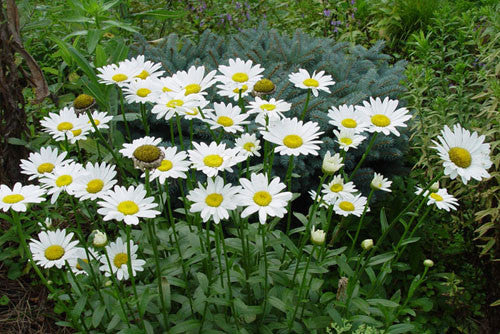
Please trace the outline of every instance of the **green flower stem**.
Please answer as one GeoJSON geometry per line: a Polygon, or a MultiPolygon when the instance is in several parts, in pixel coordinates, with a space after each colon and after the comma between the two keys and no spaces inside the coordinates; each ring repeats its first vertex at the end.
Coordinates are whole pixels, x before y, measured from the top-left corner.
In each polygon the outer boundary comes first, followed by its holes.
{"type": "Polygon", "coordinates": [[[298,300],[289,323],[288,326],[289,332],[291,329],[298,309],[302,303],[302,292],[305,286],[305,282],[307,281],[306,277],[309,266],[312,258],[316,249],[316,245],[313,245],[313,247],[310,255],[307,260],[302,279],[298,294],[298,300]]]}
{"type": "Polygon", "coordinates": [[[64,144],[65,150],[68,154],[68,156],[69,156],[71,152],[69,146],[68,137],[67,139],[67,135],[65,132],[64,137],[65,135],[64,144]]]}
{"type": "MultiPolygon", "coordinates": [[[[63,288],[68,296],[71,302],[71,305],[76,305],[76,301],[73,296],[71,292],[71,286],[66,276],[66,274],[63,270],[59,271],[64,283],[63,288]]],[[[88,333],[89,331],[88,327],[86,325],[84,319],[84,315],[82,311],[79,316],[80,318],[80,323],[82,324],[84,333],[88,333]]],[[[73,274],[73,273],[67,261],[65,261],[67,266],[68,266],[70,272],[73,274]]],[[[66,310],[68,314],[69,315],[73,318],[75,318],[72,313],[70,313],[66,310]]],[[[78,322],[74,319],[73,319],[76,324],[76,327],[79,327],[78,322]]],[[[77,285],[81,291],[82,291],[78,284],[77,285]]],[[[86,303],[86,305],[88,301],[87,299],[86,303]]],[[[75,282],[76,284],[76,279],[75,282]]],[[[89,305],[90,307],[90,302],[89,305]]]]}
{"type": "MultiPolygon", "coordinates": [[[[137,291],[135,281],[135,277],[133,274],[132,266],[131,249],[131,244],[130,246],[131,239],[130,235],[131,231],[131,226],[127,224],[126,226],[127,242],[127,264],[129,276],[131,281],[134,295],[134,297],[139,314],[139,317],[141,321],[141,326],[145,331],[144,317],[141,310],[140,306],[140,302],[137,291]]],[[[157,260],[157,256],[155,256],[155,260],[157,260]]],[[[160,288],[161,290],[161,285],[160,288]]]]}
{"type": "MultiPolygon", "coordinates": [[[[120,97],[120,109],[122,114],[124,125],[126,132],[127,138],[126,138],[128,142],[130,142],[132,137],[131,136],[130,131],[126,117],[125,113],[124,102],[123,93],[121,89],[119,87],[118,89],[120,97]]],[[[89,110],[86,111],[89,112],[89,110]]]]}
{"type": "Polygon", "coordinates": [[[238,106],[240,107],[241,111],[242,114],[246,112],[245,108],[245,104],[243,99],[242,96],[242,89],[239,89],[238,106]]]}
{"type": "Polygon", "coordinates": [[[181,124],[181,120],[179,115],[177,113],[176,116],[176,120],[178,135],[180,143],[181,150],[183,150],[185,149],[184,146],[183,136],[181,124]]]}
{"type": "Polygon", "coordinates": [[[173,120],[172,117],[169,121],[170,133],[171,141],[171,145],[174,146],[175,144],[174,127],[173,120]]]}
{"type": "Polygon", "coordinates": [[[201,117],[202,115],[203,122],[206,126],[214,141],[217,141],[217,138],[215,134],[208,123],[205,122],[206,117],[205,116],[203,113],[202,109],[199,107],[198,107],[201,117]]]}
{"type": "Polygon", "coordinates": [[[371,188],[370,192],[368,196],[366,205],[365,206],[361,217],[359,221],[355,236],[353,240],[352,244],[347,256],[347,261],[349,261],[349,259],[355,246],[357,243],[357,241],[366,213],[368,210],[370,201],[372,197],[374,192],[374,188],[371,188]]]}
{"type": "MultiPolygon", "coordinates": [[[[234,304],[233,295],[230,277],[230,267],[228,259],[226,245],[224,236],[221,223],[220,225],[219,223],[217,227],[217,232],[222,243],[223,250],[226,269],[227,282],[229,295],[228,298],[235,322],[235,323],[238,328],[238,333],[239,331],[238,316],[234,307],[234,304]]],[[[222,272],[221,275],[222,277],[222,272]]]]}
{"type": "Polygon", "coordinates": [[[311,90],[310,87],[307,91],[306,99],[303,111],[300,117],[300,120],[303,120],[306,114],[309,102],[310,100],[311,90]]]}
{"type": "Polygon", "coordinates": [[[220,270],[219,275],[221,285],[224,289],[223,269],[222,267],[221,254],[220,243],[219,236],[219,232],[218,234],[215,230],[215,239],[216,253],[218,261],[219,269],[220,270]]]}
{"type": "Polygon", "coordinates": [[[142,119],[143,127],[145,131],[146,136],[149,136],[150,130],[148,120],[148,114],[147,112],[145,103],[140,103],[141,119],[142,119]]]}
{"type": "Polygon", "coordinates": [[[360,160],[356,166],[355,167],[350,176],[346,179],[346,183],[353,179],[357,171],[361,166],[364,161],[368,155],[372,147],[373,146],[378,135],[378,132],[375,132],[372,136],[368,145],[360,160]]]}
{"type": "MultiPolygon", "coordinates": [[[[411,232],[408,239],[411,239],[416,231],[417,231],[424,221],[429,212],[430,212],[431,206],[427,206],[426,210],[419,220],[416,225],[411,232]]],[[[404,245],[400,252],[399,251],[394,261],[395,262],[397,262],[405,250],[408,245],[404,245]]],[[[404,240],[405,235],[403,235],[398,244],[396,248],[397,250],[401,245],[401,244],[404,240]]],[[[409,226],[411,226],[411,222],[410,220],[409,226]]],[[[412,219],[415,217],[414,215],[412,219]]]]}
{"type": "Polygon", "coordinates": [[[212,258],[212,254],[210,238],[210,226],[211,220],[208,220],[205,227],[206,237],[206,241],[205,243],[207,256],[207,274],[209,282],[209,283],[213,282],[211,281],[212,273],[212,262],[213,264],[212,258]]]}
{"type": "MultiPolygon", "coordinates": [[[[192,227],[193,223],[192,215],[188,214],[189,210],[189,207],[187,199],[185,195],[184,188],[184,187],[181,180],[179,179],[178,178],[179,191],[180,189],[182,199],[183,201],[185,211],[185,215],[188,225],[189,231],[193,233],[193,231],[192,227]]],[[[200,245],[203,245],[203,242],[200,236],[200,245]]]]}
{"type": "MultiPolygon", "coordinates": [[[[294,155],[290,155],[289,158],[289,162],[287,171],[285,179],[285,184],[287,184],[287,187],[288,191],[292,192],[291,187],[292,189],[292,179],[291,175],[293,170],[294,162],[294,155]]],[[[287,209],[288,211],[287,221],[286,234],[288,236],[290,228],[292,212],[291,209],[291,202],[293,201],[289,201],[287,209]]]]}
{"type": "Polygon", "coordinates": [[[193,121],[191,118],[189,121],[189,131],[190,145],[190,149],[193,149],[193,121]]]}
{"type": "MultiPolygon", "coordinates": [[[[327,218],[325,230],[325,235],[328,235],[329,230],[333,213],[333,209],[334,205],[333,204],[329,206],[327,212],[327,218]]],[[[320,261],[322,261],[323,260],[325,255],[326,255],[327,245],[326,241],[322,246],[321,250],[320,261]]]]}
{"type": "Polygon", "coordinates": [[[274,144],[270,144],[271,149],[268,166],[267,172],[269,177],[270,178],[272,174],[272,168],[275,155],[275,148],[274,144]]]}
{"type": "Polygon", "coordinates": [[[259,224],[259,228],[261,235],[264,260],[264,293],[263,306],[262,311],[263,309],[263,315],[261,319],[261,324],[264,319],[265,318],[268,295],[269,286],[268,281],[268,262],[266,246],[266,232],[265,228],[266,227],[261,224],[259,224]]]}
{"type": "Polygon", "coordinates": [[[80,147],[78,141],[78,140],[75,142],[77,150],[78,160],[82,165],[83,163],[83,161],[80,147]]]}

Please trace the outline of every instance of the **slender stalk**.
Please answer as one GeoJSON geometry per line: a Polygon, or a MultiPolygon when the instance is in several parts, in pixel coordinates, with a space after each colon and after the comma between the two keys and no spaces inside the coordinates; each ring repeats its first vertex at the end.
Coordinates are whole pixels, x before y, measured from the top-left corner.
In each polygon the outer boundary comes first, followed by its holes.
{"type": "Polygon", "coordinates": [[[141,115],[143,126],[146,136],[148,136],[150,132],[150,130],[148,120],[148,116],[146,108],[145,103],[141,103],[140,105],[141,115]]]}
{"type": "Polygon", "coordinates": [[[347,178],[345,182],[347,183],[348,182],[354,178],[355,174],[362,164],[368,155],[378,135],[378,132],[375,132],[372,136],[370,141],[365,151],[362,156],[362,157],[350,175],[349,178],[347,178]]]}
{"type": "Polygon", "coordinates": [[[125,113],[124,102],[123,93],[121,89],[119,87],[118,89],[120,97],[120,108],[122,115],[125,129],[126,131],[127,139],[130,143],[132,137],[131,136],[130,131],[126,117],[125,113]]]}
{"type": "Polygon", "coordinates": [[[182,131],[180,115],[176,114],[176,119],[178,135],[180,143],[181,149],[184,150],[184,144],[182,131]]]}
{"type": "Polygon", "coordinates": [[[259,225],[259,229],[261,233],[263,251],[264,259],[264,292],[263,309],[262,307],[263,312],[263,316],[261,320],[261,324],[266,314],[266,310],[268,295],[268,288],[269,290],[268,281],[268,262],[266,246],[266,230],[264,226],[263,225],[259,225]]]}
{"type": "Polygon", "coordinates": [[[135,281],[135,277],[133,273],[132,265],[131,248],[131,238],[130,236],[131,226],[127,224],[126,228],[127,240],[127,264],[129,276],[131,280],[136,306],[138,310],[142,328],[145,329],[144,319],[142,311],[141,312],[140,302],[137,291],[135,281]]]}
{"type": "Polygon", "coordinates": [[[80,147],[78,141],[78,140],[75,142],[77,150],[78,160],[82,165],[83,163],[83,161],[80,147]]]}
{"type": "Polygon", "coordinates": [[[374,192],[374,188],[371,188],[370,192],[368,196],[366,205],[365,206],[361,217],[358,224],[357,230],[350,249],[347,256],[347,259],[349,259],[356,244],[364,219],[365,215],[368,210],[370,201],[372,197],[374,192]]]}
{"type": "Polygon", "coordinates": [[[308,89],[306,97],[306,99],[304,107],[302,114],[301,112],[300,120],[303,120],[306,114],[309,102],[310,101],[311,89],[308,89]]]}
{"type": "Polygon", "coordinates": [[[230,277],[230,268],[228,259],[227,252],[224,235],[223,233],[221,224],[218,224],[218,229],[219,237],[222,242],[223,251],[224,255],[226,270],[227,281],[229,296],[229,301],[230,305],[235,321],[236,326],[239,328],[238,320],[238,316],[234,307],[234,304],[233,295],[230,277]]]}
{"type": "Polygon", "coordinates": [[[306,277],[309,266],[314,253],[316,249],[316,245],[313,245],[313,247],[310,255],[307,260],[302,279],[298,294],[298,300],[289,323],[288,326],[289,332],[291,329],[298,309],[302,302],[302,292],[305,286],[305,282],[307,281],[306,277]]]}

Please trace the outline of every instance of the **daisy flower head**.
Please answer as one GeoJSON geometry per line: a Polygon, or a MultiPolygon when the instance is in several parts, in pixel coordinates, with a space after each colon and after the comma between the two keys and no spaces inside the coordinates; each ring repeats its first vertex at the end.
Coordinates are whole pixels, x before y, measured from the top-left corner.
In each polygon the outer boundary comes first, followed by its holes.
{"type": "Polygon", "coordinates": [[[397,108],[399,101],[390,99],[387,97],[382,101],[378,96],[376,99],[370,96],[370,102],[366,101],[363,101],[363,106],[355,106],[356,110],[360,111],[368,118],[370,125],[366,130],[370,132],[381,132],[385,135],[393,134],[399,136],[400,134],[396,127],[407,127],[406,123],[412,116],[408,114],[409,110],[405,108],[397,108]]]}
{"type": "Polygon", "coordinates": [[[162,161],[164,157],[164,153],[157,145],[161,142],[161,138],[157,138],[148,136],[133,140],[132,144],[126,143],[123,144],[123,148],[119,151],[122,155],[133,160],[134,164],[134,167],[143,170],[156,168],[160,166],[162,161]]]}
{"type": "Polygon", "coordinates": [[[392,181],[390,181],[381,174],[375,172],[371,184],[372,189],[385,191],[387,192],[391,192],[390,185],[391,187],[392,181]]]}
{"type": "Polygon", "coordinates": [[[210,117],[214,110],[209,108],[205,108],[209,103],[209,101],[205,100],[200,100],[198,106],[196,107],[192,107],[191,109],[187,108],[182,109],[178,108],[176,110],[177,113],[184,118],[184,119],[189,120],[197,119],[203,121],[208,118],[210,118],[210,117]]]}
{"type": "Polygon", "coordinates": [[[177,114],[181,115],[193,113],[193,109],[197,108],[203,105],[205,101],[202,95],[195,94],[191,94],[186,96],[183,91],[178,92],[174,93],[173,92],[165,93],[158,98],[155,102],[155,106],[153,107],[151,112],[156,115],[156,119],[162,119],[169,120],[177,114]]]}
{"type": "Polygon", "coordinates": [[[240,154],[246,157],[253,156],[255,156],[260,157],[261,155],[259,152],[260,148],[261,148],[260,144],[260,140],[257,139],[255,134],[251,134],[245,133],[240,137],[236,139],[235,143],[235,147],[239,149],[240,150],[240,154]]]}
{"type": "MultiPolygon", "coordinates": [[[[358,217],[362,215],[365,205],[367,205],[367,198],[360,195],[355,196],[350,194],[343,197],[339,197],[336,201],[334,205],[334,210],[336,214],[344,216],[354,215],[358,217]]],[[[368,207],[367,212],[371,210],[368,207]]]]}
{"type": "Polygon", "coordinates": [[[221,220],[229,218],[228,210],[233,210],[237,208],[238,204],[234,199],[239,192],[241,188],[240,186],[233,186],[229,184],[224,185],[224,181],[219,175],[214,178],[207,178],[207,186],[205,187],[200,183],[198,183],[198,188],[190,191],[187,197],[193,204],[191,205],[190,212],[194,213],[198,212],[205,223],[210,219],[213,219],[214,223],[218,224],[221,220]]]}
{"type": "Polygon", "coordinates": [[[346,151],[347,151],[351,148],[356,149],[366,138],[365,136],[357,134],[356,130],[350,129],[342,129],[341,131],[335,130],[334,131],[335,136],[337,137],[337,143],[339,144],[340,148],[346,151]]]}
{"type": "Polygon", "coordinates": [[[79,178],[82,173],[82,165],[75,162],[71,162],[71,163],[54,167],[53,173],[47,173],[39,180],[43,187],[47,188],[47,194],[52,195],[51,200],[51,204],[54,204],[57,200],[62,191],[69,193],[67,194],[74,195],[74,190],[75,180],[79,178]]]}
{"type": "Polygon", "coordinates": [[[162,92],[162,87],[160,83],[155,79],[149,77],[143,80],[139,79],[135,79],[123,87],[124,95],[127,103],[140,103],[153,102],[157,100],[159,96],[162,92]]]}
{"type": "Polygon", "coordinates": [[[116,84],[121,87],[122,87],[134,79],[138,75],[141,73],[141,68],[127,62],[120,62],[119,65],[115,64],[106,65],[97,69],[99,73],[96,75],[100,78],[99,82],[108,85],[112,85],[116,84]]]}
{"type": "Polygon", "coordinates": [[[459,176],[465,185],[471,178],[480,181],[481,179],[491,177],[487,170],[491,167],[492,163],[489,156],[490,152],[490,144],[484,143],[485,137],[484,135],[479,136],[477,132],[471,132],[463,128],[458,124],[454,124],[453,131],[446,125],[438,137],[438,141],[433,141],[434,147],[438,152],[439,157],[443,160],[444,171],[445,175],[449,175],[452,180],[459,176]]]}
{"type": "Polygon", "coordinates": [[[108,192],[117,182],[115,179],[116,173],[114,165],[109,165],[105,162],[99,163],[97,162],[93,165],[92,163],[88,162],[83,170],[81,175],[75,180],[73,189],[75,197],[85,200],[88,199],[93,200],[100,198],[108,192]]]}
{"type": "Polygon", "coordinates": [[[39,265],[44,268],[56,267],[60,269],[64,266],[66,261],[70,261],[76,256],[78,241],[72,241],[73,233],[66,234],[66,231],[57,229],[56,231],[43,231],[38,234],[38,240],[31,239],[29,244],[30,250],[33,256],[33,260],[39,265]]]}
{"type": "Polygon", "coordinates": [[[324,244],[325,243],[326,235],[325,231],[324,231],[320,229],[316,230],[315,227],[316,226],[313,226],[311,232],[311,234],[310,239],[313,244],[320,246],[324,244]]]}
{"type": "Polygon", "coordinates": [[[244,61],[239,58],[234,59],[229,59],[229,66],[220,65],[218,69],[222,74],[215,76],[215,79],[221,82],[226,86],[227,85],[231,89],[235,89],[239,90],[246,86],[246,92],[250,92],[252,90],[255,83],[262,78],[261,73],[265,70],[258,64],[254,66],[251,60],[244,61]]]}
{"type": "Polygon", "coordinates": [[[349,182],[345,183],[343,177],[339,175],[333,177],[332,181],[327,184],[323,184],[323,189],[322,191],[324,200],[329,204],[334,204],[337,199],[346,197],[347,196],[352,195],[357,192],[353,182],[349,182]]]}
{"type": "Polygon", "coordinates": [[[132,78],[144,80],[148,78],[154,78],[161,77],[165,71],[160,71],[161,65],[160,63],[154,63],[150,61],[145,61],[144,55],[139,55],[139,56],[131,59],[127,59],[119,63],[120,66],[126,65],[136,69],[139,73],[132,78]]]}
{"type": "Polygon", "coordinates": [[[68,261],[70,265],[71,269],[75,275],[82,275],[80,274],[88,275],[88,273],[84,270],[79,262],[80,261],[84,262],[88,264],[94,259],[99,261],[100,257],[96,251],[91,248],[87,248],[87,252],[83,247],[75,247],[76,251],[73,258],[68,261]]]}
{"type": "Polygon", "coordinates": [[[66,154],[68,153],[64,151],[59,154],[58,149],[50,147],[42,147],[39,152],[31,152],[27,160],[21,158],[21,173],[28,175],[30,180],[44,176],[47,173],[51,173],[53,169],[57,166],[72,162],[72,159],[65,160],[66,154]]]}
{"type": "Polygon", "coordinates": [[[421,195],[425,197],[428,196],[428,200],[427,205],[435,204],[439,209],[442,209],[448,212],[451,210],[455,210],[458,206],[458,200],[453,196],[448,193],[446,188],[441,188],[436,191],[425,191],[422,195],[423,189],[419,187],[416,187],[415,195],[421,195]]]}
{"type": "MultiPolygon", "coordinates": [[[[113,119],[113,116],[109,116],[108,113],[104,112],[95,111],[91,113],[91,116],[98,130],[108,129],[109,127],[108,123],[113,119]]],[[[87,124],[89,124],[90,128],[90,132],[94,132],[95,130],[90,119],[86,113],[83,117],[87,119],[87,124]]]]}
{"type": "Polygon", "coordinates": [[[228,83],[218,84],[217,87],[218,89],[217,94],[222,97],[226,97],[231,98],[235,101],[238,101],[241,93],[241,97],[245,97],[249,95],[251,91],[246,83],[240,87],[233,88],[235,87],[232,84],[228,83]]]}
{"type": "Polygon", "coordinates": [[[231,133],[242,132],[244,129],[242,125],[250,124],[250,122],[245,120],[248,118],[248,113],[242,114],[239,106],[234,106],[230,103],[226,105],[227,104],[221,103],[214,103],[214,113],[210,114],[210,118],[207,118],[206,122],[211,125],[210,129],[215,129],[221,127],[225,132],[231,133]]]}
{"type": "Polygon", "coordinates": [[[330,119],[329,123],[334,126],[336,126],[339,130],[346,129],[355,130],[356,133],[360,133],[365,131],[370,125],[368,117],[363,113],[355,109],[354,105],[348,105],[344,104],[337,107],[331,107],[328,111],[328,116],[330,119]]]}
{"type": "Polygon", "coordinates": [[[212,177],[217,175],[219,171],[225,170],[229,172],[233,171],[231,167],[247,158],[243,155],[239,154],[239,149],[228,149],[224,143],[218,144],[216,142],[212,142],[208,145],[202,142],[200,144],[193,142],[194,149],[188,151],[189,157],[193,167],[198,170],[206,174],[207,176],[212,177]]]}
{"type": "Polygon", "coordinates": [[[115,242],[112,242],[104,248],[108,256],[109,260],[104,256],[100,256],[101,267],[100,265],[100,270],[105,273],[105,277],[110,277],[112,274],[116,276],[118,280],[125,280],[129,279],[128,263],[130,262],[132,274],[135,278],[137,272],[143,271],[146,261],[137,258],[137,253],[138,247],[131,239],[129,242],[130,254],[128,254],[127,243],[118,237],[115,242]]]}
{"type": "Polygon", "coordinates": [[[192,66],[186,71],[180,71],[174,74],[172,77],[178,84],[184,92],[185,95],[196,94],[206,95],[208,93],[204,91],[218,81],[214,79],[216,72],[215,70],[209,72],[205,77],[205,67],[203,66],[198,67],[192,66]]]}
{"type": "Polygon", "coordinates": [[[343,159],[339,153],[335,153],[332,157],[331,152],[327,151],[324,157],[322,165],[322,171],[327,174],[334,174],[344,166],[343,161],[343,159]]]}
{"type": "MultiPolygon", "coordinates": [[[[172,179],[181,178],[185,178],[187,177],[185,173],[189,170],[190,162],[186,160],[187,158],[187,153],[183,151],[177,152],[177,147],[160,147],[164,154],[163,160],[161,162],[160,166],[152,170],[150,176],[150,181],[158,178],[161,184],[165,183],[167,178],[174,178],[172,179]]],[[[140,176],[145,178],[145,172],[140,176]]]]}
{"type": "Polygon", "coordinates": [[[40,123],[44,127],[44,131],[49,133],[56,141],[64,141],[66,137],[72,144],[81,139],[86,139],[86,135],[90,129],[90,125],[87,121],[86,116],[78,116],[73,108],[64,107],[58,114],[54,113],[49,113],[49,116],[42,119],[40,123]]]}
{"type": "Polygon", "coordinates": [[[297,88],[307,89],[311,89],[314,96],[317,97],[320,90],[330,93],[328,86],[334,85],[335,83],[330,75],[324,75],[325,71],[321,71],[317,73],[315,70],[311,76],[308,71],[304,69],[299,69],[299,72],[289,74],[289,81],[293,83],[297,88]]]}
{"type": "Polygon", "coordinates": [[[6,185],[0,183],[0,208],[5,212],[11,209],[17,212],[26,212],[27,208],[27,204],[34,203],[40,203],[46,200],[42,197],[45,193],[44,189],[36,185],[28,185],[24,186],[19,182],[14,184],[12,190],[6,185]]]}
{"type": "Polygon", "coordinates": [[[113,190],[110,190],[107,194],[102,196],[102,201],[97,202],[101,207],[96,211],[100,214],[104,216],[102,220],[107,221],[111,220],[122,221],[129,225],[137,225],[139,222],[139,218],[153,218],[160,214],[160,212],[154,209],[159,205],[154,202],[154,197],[148,197],[143,185],[141,184],[136,187],[132,186],[128,188],[116,185],[113,190]]]}
{"type": "Polygon", "coordinates": [[[265,174],[258,174],[252,173],[250,180],[243,178],[240,179],[240,183],[243,188],[237,198],[241,206],[247,207],[242,211],[241,216],[245,218],[258,211],[259,220],[260,224],[265,224],[267,216],[283,218],[287,210],[286,208],[289,202],[292,198],[292,192],[283,191],[286,187],[285,183],[280,182],[280,178],[275,176],[270,183],[265,174]]]}
{"type": "Polygon", "coordinates": [[[295,118],[291,119],[285,118],[279,121],[273,122],[266,131],[262,131],[263,138],[268,141],[278,145],[275,149],[281,155],[292,155],[296,156],[303,155],[318,155],[318,151],[320,147],[315,144],[320,144],[323,142],[317,139],[323,132],[319,131],[320,129],[318,123],[310,121],[306,123],[295,118]]]}
{"type": "Polygon", "coordinates": [[[261,98],[257,96],[253,102],[250,102],[248,109],[248,113],[253,114],[257,114],[255,121],[260,124],[266,125],[266,116],[270,121],[275,120],[279,120],[285,117],[283,114],[283,112],[289,111],[292,105],[282,100],[277,100],[272,98],[268,101],[261,98]]]}

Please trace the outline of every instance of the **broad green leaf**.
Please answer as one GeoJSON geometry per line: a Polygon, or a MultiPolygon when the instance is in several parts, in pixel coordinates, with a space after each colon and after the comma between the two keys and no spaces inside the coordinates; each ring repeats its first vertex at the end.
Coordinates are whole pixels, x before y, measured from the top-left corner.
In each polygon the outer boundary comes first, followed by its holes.
{"type": "Polygon", "coordinates": [[[380,212],[380,218],[381,228],[382,232],[385,232],[387,229],[389,225],[388,224],[385,212],[385,208],[383,207],[380,212]]]}
{"type": "Polygon", "coordinates": [[[500,306],[500,299],[497,300],[491,304],[489,305],[493,307],[496,306],[500,306]]]}
{"type": "Polygon", "coordinates": [[[92,29],[88,31],[87,40],[87,50],[89,54],[93,53],[102,35],[103,31],[99,29],[92,29]]]}
{"type": "Polygon", "coordinates": [[[395,253],[391,252],[389,252],[375,256],[370,259],[369,266],[373,266],[379,264],[384,263],[390,260],[395,257],[395,253]]]}
{"type": "Polygon", "coordinates": [[[72,311],[72,313],[73,317],[78,318],[82,312],[86,304],[87,300],[87,295],[82,295],[76,304],[72,311]]]}
{"type": "Polygon", "coordinates": [[[105,313],[105,309],[106,309],[105,305],[100,305],[93,311],[92,318],[92,324],[94,328],[97,328],[99,325],[105,313]]]}
{"type": "Polygon", "coordinates": [[[399,305],[399,304],[389,300],[383,299],[368,299],[367,302],[372,305],[381,305],[383,306],[392,308],[400,306],[399,305]]]}
{"type": "Polygon", "coordinates": [[[182,17],[186,15],[186,12],[183,10],[176,11],[172,11],[161,9],[156,9],[158,10],[144,11],[146,12],[136,13],[131,16],[142,17],[151,17],[160,20],[164,20],[169,19],[178,18],[182,17]]]}
{"type": "Polygon", "coordinates": [[[169,333],[174,334],[181,333],[185,333],[192,332],[200,328],[200,322],[199,320],[191,319],[193,320],[188,320],[180,323],[170,329],[169,333]]]}
{"type": "Polygon", "coordinates": [[[414,237],[406,239],[401,243],[401,246],[417,242],[418,241],[422,238],[419,237],[414,237]]]}
{"type": "Polygon", "coordinates": [[[396,324],[391,326],[390,326],[387,331],[387,334],[398,334],[412,332],[415,330],[415,326],[411,324],[396,324]]]}
{"type": "Polygon", "coordinates": [[[286,307],[285,303],[281,300],[274,296],[270,296],[269,298],[269,302],[272,306],[285,313],[286,313],[286,307]]]}

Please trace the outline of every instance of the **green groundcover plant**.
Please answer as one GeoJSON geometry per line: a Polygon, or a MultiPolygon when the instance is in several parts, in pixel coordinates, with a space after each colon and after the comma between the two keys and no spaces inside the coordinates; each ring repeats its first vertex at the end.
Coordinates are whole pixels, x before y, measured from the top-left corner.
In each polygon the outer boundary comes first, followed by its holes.
{"type": "Polygon", "coordinates": [[[17,236],[22,253],[56,302],[56,309],[67,316],[60,324],[83,332],[168,333],[286,333],[365,332],[402,333],[422,330],[411,320],[431,302],[419,294],[419,288],[426,280],[434,261],[425,259],[420,273],[409,273],[404,289],[393,289],[390,280],[392,268],[407,265],[398,261],[408,246],[419,241],[415,235],[432,209],[455,210],[459,201],[438,184],[444,176],[467,183],[489,177],[490,147],[479,134],[455,125],[450,129],[447,125],[433,143],[444,165],[433,179],[411,191],[416,195],[388,218],[384,209],[369,208],[375,192],[391,192],[392,181],[374,172],[369,182],[370,192],[365,198],[351,181],[358,173],[378,136],[390,134],[398,137],[412,115],[391,98],[370,97],[356,105],[334,105],[328,116],[336,131],[325,134],[315,121],[306,121],[309,104],[331,92],[336,83],[322,71],[296,70],[285,77],[296,90],[306,92],[304,107],[298,116],[289,119],[290,103],[271,97],[276,85],[261,77],[265,69],[249,60],[230,58],[210,73],[202,66],[194,66],[165,77],[161,65],[138,57],[98,68],[99,82],[119,91],[121,116],[95,110],[95,99],[82,94],[69,106],[40,120],[44,132],[50,135],[46,144],[19,165],[34,184],[0,185],[0,217],[12,223],[8,235],[17,236]],[[329,151],[323,156],[321,170],[313,188],[292,192],[292,185],[301,175],[295,173],[295,158],[317,156],[327,137],[337,141],[339,153],[329,151]],[[132,140],[124,104],[138,104],[143,136],[132,140]],[[194,140],[193,125],[188,132],[182,131],[181,120],[204,127],[212,139],[207,143],[194,140]],[[150,116],[169,121],[170,129],[160,137],[150,136],[150,116]],[[360,149],[363,141],[367,143],[356,166],[348,173],[344,167],[345,152],[360,149]],[[368,218],[380,221],[380,233],[361,241],[360,235],[368,218]],[[279,155],[289,161],[283,179],[273,173],[273,165],[279,155]],[[313,200],[305,215],[291,210],[291,201],[313,200]],[[384,243],[398,224],[405,232],[390,244],[384,243]],[[222,102],[214,102],[204,99],[215,87],[222,102]],[[124,124],[125,136],[115,136],[118,119],[124,124]],[[242,98],[251,94],[256,98],[248,104],[242,98]],[[180,194],[172,196],[174,185],[180,194]]]}

